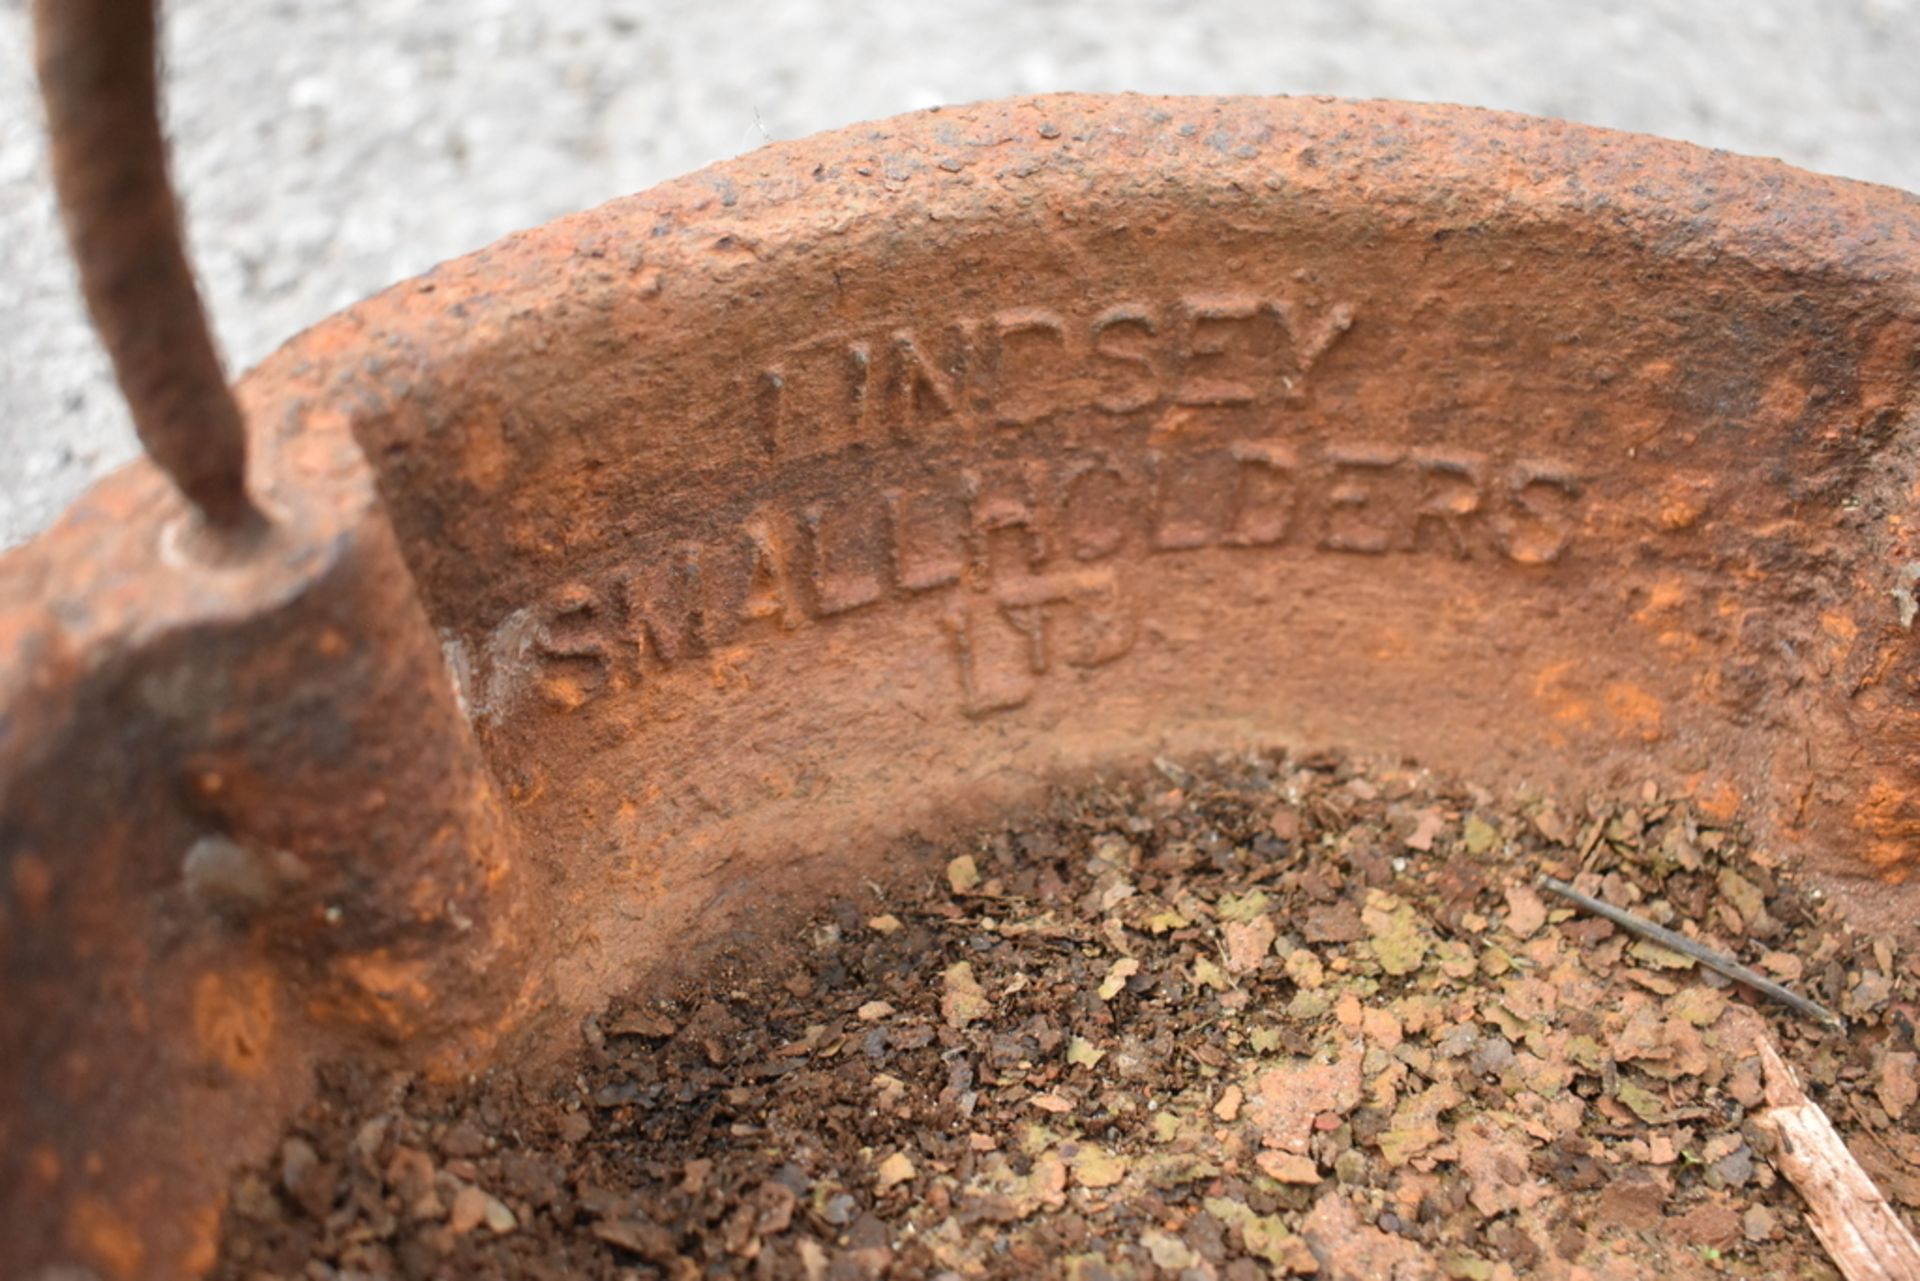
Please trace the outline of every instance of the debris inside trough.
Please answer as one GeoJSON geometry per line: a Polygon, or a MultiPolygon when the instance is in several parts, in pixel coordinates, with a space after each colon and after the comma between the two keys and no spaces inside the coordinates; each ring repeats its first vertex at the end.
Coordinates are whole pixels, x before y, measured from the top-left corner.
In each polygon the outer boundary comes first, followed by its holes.
{"type": "Polygon", "coordinates": [[[443,1086],[335,1065],[272,1159],[232,1184],[219,1278],[1032,1277],[1612,1278],[1837,1276],[1775,1159],[1756,1044],[1769,1034],[1878,1186],[1909,1220],[1920,1201],[1920,1082],[1914,1040],[1920,957],[1848,929],[1734,825],[1653,787],[1580,802],[1498,795],[1405,766],[1327,756],[1243,754],[1153,767],[1086,787],[937,852],[903,855],[926,881],[870,889],[795,927],[788,954],[716,961],[705,988],[614,1003],[564,1064],[443,1086]],[[1732,956],[1842,1015],[1841,1035],[1532,887],[1542,871],[1732,956]]]}

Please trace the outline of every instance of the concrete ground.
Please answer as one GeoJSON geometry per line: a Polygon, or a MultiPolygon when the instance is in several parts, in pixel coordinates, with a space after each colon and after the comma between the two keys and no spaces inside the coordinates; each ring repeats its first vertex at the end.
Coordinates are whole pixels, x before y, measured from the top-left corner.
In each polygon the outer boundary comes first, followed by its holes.
{"type": "MultiPolygon", "coordinates": [[[[1061,89],[1204,93],[1325,93],[1450,101],[1513,109],[1692,140],[1839,174],[1920,190],[1920,0],[1101,0],[952,0],[944,5],[853,0],[169,0],[169,117],[194,250],[221,338],[237,370],[333,309],[503,234],[777,139],[943,102],[1061,89]]],[[[124,414],[79,306],[54,214],[30,69],[26,0],[0,0],[0,488],[0,546],[31,536],[91,479],[135,452],[124,414]]]]}

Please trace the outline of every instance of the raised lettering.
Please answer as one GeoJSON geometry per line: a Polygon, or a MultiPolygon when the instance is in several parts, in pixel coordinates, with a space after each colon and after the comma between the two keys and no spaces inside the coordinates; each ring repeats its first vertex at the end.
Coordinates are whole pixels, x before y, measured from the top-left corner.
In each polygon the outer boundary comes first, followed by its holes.
{"type": "Polygon", "coordinates": [[[1471,555],[1467,532],[1467,519],[1481,512],[1486,462],[1484,455],[1470,452],[1446,452],[1425,448],[1413,450],[1410,458],[1419,473],[1421,490],[1414,513],[1410,545],[1411,551],[1435,544],[1462,560],[1471,555]]]}
{"type": "Polygon", "coordinates": [[[1116,415],[1137,412],[1156,404],[1160,398],[1158,379],[1150,353],[1150,343],[1158,331],[1152,312],[1144,306],[1129,303],[1117,305],[1101,313],[1091,325],[1093,355],[1109,367],[1094,406],[1103,412],[1116,415]]]}
{"type": "Polygon", "coordinates": [[[1330,550],[1375,555],[1392,551],[1396,542],[1397,513],[1391,505],[1375,502],[1377,487],[1386,474],[1400,462],[1405,452],[1396,446],[1365,444],[1329,446],[1324,453],[1334,472],[1326,496],[1326,528],[1319,545],[1330,550]]]}
{"type": "Polygon", "coordinates": [[[814,503],[803,511],[800,524],[806,533],[806,562],[814,616],[830,617],[879,602],[885,591],[884,553],[888,542],[881,514],[869,508],[867,528],[850,528],[843,509],[840,521],[830,523],[827,505],[814,503]]]}
{"type": "MultiPolygon", "coordinates": [[[[476,667],[464,686],[482,725],[539,702],[567,712],[710,655],[716,674],[783,630],[843,624],[842,617],[898,605],[943,633],[959,674],[962,707],[971,717],[1028,704],[1042,681],[1112,663],[1133,650],[1142,626],[1125,591],[1132,562],[1151,553],[1294,547],[1298,553],[1423,554],[1460,560],[1497,555],[1526,566],[1561,560],[1579,527],[1580,482],[1570,467],[1445,447],[1325,438],[1333,424],[1300,412],[1307,374],[1355,323],[1350,305],[1245,292],[1119,303],[1091,314],[1022,306],[935,326],[827,333],[742,369],[730,429],[778,464],[819,457],[818,465],[743,472],[761,503],[744,519],[691,505],[664,540],[607,548],[592,575],[509,615],[462,651],[476,667]]],[[[891,632],[849,633],[858,644],[891,632]]]]}
{"type": "Polygon", "coordinates": [[[1045,464],[1008,461],[965,470],[963,477],[969,499],[973,564],[977,573],[987,577],[993,573],[994,546],[1003,541],[1015,543],[1012,562],[1036,569],[1048,559],[1047,533],[1038,494],[1045,479],[1045,464]]]}
{"type": "Polygon", "coordinates": [[[870,345],[865,342],[854,342],[848,346],[844,368],[844,422],[858,435],[864,424],[868,410],[873,374],[873,364],[870,345]]]}
{"type": "Polygon", "coordinates": [[[1269,303],[1289,338],[1294,360],[1294,373],[1281,379],[1285,399],[1296,402],[1304,397],[1304,378],[1339,338],[1351,329],[1354,322],[1354,310],[1344,302],[1326,308],[1318,324],[1310,326],[1302,319],[1303,306],[1284,299],[1269,303]]]}
{"type": "Polygon", "coordinates": [[[802,617],[790,567],[787,549],[773,521],[765,516],[756,516],[742,530],[747,556],[746,587],[736,614],[742,623],[770,620],[789,630],[799,625],[802,617]]]}
{"type": "Polygon", "coordinates": [[[915,427],[959,418],[962,403],[960,383],[964,370],[964,356],[956,353],[951,370],[942,370],[923,353],[914,334],[908,330],[898,330],[892,336],[890,348],[892,358],[891,375],[888,380],[885,413],[896,439],[902,443],[913,443],[916,438],[915,427]]]}
{"type": "Polygon", "coordinates": [[[944,616],[942,626],[956,661],[963,714],[976,718],[1025,705],[1036,689],[1036,678],[1049,673],[1057,660],[1073,668],[1093,668],[1119,659],[1133,647],[1138,625],[1122,599],[1117,575],[1111,569],[1088,569],[1069,573],[1038,575],[1013,580],[987,598],[970,592],[944,616]],[[980,607],[988,599],[996,609],[980,607]]]}
{"type": "Polygon", "coordinates": [[[1274,545],[1285,541],[1292,529],[1298,503],[1298,458],[1291,446],[1271,441],[1240,441],[1231,446],[1230,455],[1236,467],[1226,534],[1223,541],[1230,546],[1249,547],[1274,545]]]}
{"type": "Polygon", "coordinates": [[[675,549],[674,553],[624,575],[619,589],[632,645],[643,659],[650,651],[657,664],[665,666],[705,651],[709,643],[704,595],[706,579],[702,564],[703,548],[690,542],[675,549]]]}
{"type": "Polygon", "coordinates": [[[956,664],[961,694],[961,712],[972,719],[1023,706],[1032,696],[1035,682],[1031,673],[1031,641],[1007,626],[996,609],[977,609],[975,597],[968,592],[941,618],[941,626],[956,664]]]}
{"type": "Polygon", "coordinates": [[[1099,560],[1120,550],[1138,519],[1126,476],[1114,464],[1104,461],[1081,461],[1070,464],[1060,484],[1060,525],[1069,553],[1079,561],[1099,560]]]}
{"type": "Polygon", "coordinates": [[[964,502],[956,495],[943,500],[937,495],[890,489],[882,494],[892,535],[893,579],[898,589],[914,594],[958,584],[965,569],[964,549],[968,540],[964,502]]]}
{"type": "Polygon", "coordinates": [[[1023,308],[997,313],[991,324],[993,382],[996,389],[994,422],[1001,427],[1024,426],[1044,420],[1062,407],[1058,402],[1060,376],[1059,359],[1067,349],[1067,324],[1055,313],[1042,309],[1023,308]]]}
{"type": "Polygon", "coordinates": [[[754,398],[756,427],[762,450],[769,458],[776,456],[784,445],[784,419],[786,404],[786,382],[784,374],[778,369],[762,370],[756,381],[754,398]]]}
{"type": "Polygon", "coordinates": [[[593,589],[582,583],[570,583],[560,588],[548,603],[535,639],[535,650],[545,661],[538,688],[548,703],[556,709],[571,712],[598,694],[608,680],[608,657],[600,625],[601,603],[593,589]]]}
{"type": "Polygon", "coordinates": [[[1508,475],[1508,499],[1514,511],[1501,520],[1497,527],[1500,549],[1514,562],[1527,565],[1549,565],[1563,558],[1571,539],[1570,507],[1581,494],[1580,480],[1571,470],[1556,463],[1528,459],[1515,465],[1508,475]]]}
{"type": "Polygon", "coordinates": [[[1150,540],[1151,549],[1161,551],[1191,550],[1212,545],[1217,539],[1230,492],[1230,461],[1224,453],[1212,451],[1195,454],[1174,454],[1150,451],[1147,462],[1153,477],[1153,499],[1150,540]]]}
{"type": "Polygon", "coordinates": [[[1183,356],[1183,376],[1174,398],[1178,404],[1193,407],[1227,407],[1249,404],[1256,398],[1247,359],[1252,353],[1255,329],[1263,310],[1259,299],[1248,294],[1217,297],[1196,297],[1185,300],[1188,329],[1183,356]]]}
{"type": "Polygon", "coordinates": [[[1136,632],[1135,620],[1121,598],[1118,576],[1109,568],[1039,576],[1009,584],[999,594],[1000,608],[1017,630],[1029,638],[1030,669],[1037,674],[1048,672],[1056,647],[1062,661],[1073,667],[1090,668],[1110,663],[1132,649],[1136,632]]]}

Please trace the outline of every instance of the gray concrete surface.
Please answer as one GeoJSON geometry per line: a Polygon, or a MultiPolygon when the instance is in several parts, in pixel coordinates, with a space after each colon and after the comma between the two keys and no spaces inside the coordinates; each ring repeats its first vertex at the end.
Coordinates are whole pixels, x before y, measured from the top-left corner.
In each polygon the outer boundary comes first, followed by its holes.
{"type": "MultiPolygon", "coordinates": [[[[354,299],[518,228],[634,190],[762,143],[933,104],[1058,89],[1379,95],[1495,106],[1676,137],[1920,190],[1920,0],[1103,0],[968,0],[940,5],[877,0],[176,0],[168,5],[169,115],[194,250],[225,349],[237,369],[259,359],[290,334],[354,299]]],[[[90,479],[132,455],[135,444],[77,301],[55,220],[29,63],[26,0],[0,0],[0,502],[0,546],[33,534],[90,479]]]]}

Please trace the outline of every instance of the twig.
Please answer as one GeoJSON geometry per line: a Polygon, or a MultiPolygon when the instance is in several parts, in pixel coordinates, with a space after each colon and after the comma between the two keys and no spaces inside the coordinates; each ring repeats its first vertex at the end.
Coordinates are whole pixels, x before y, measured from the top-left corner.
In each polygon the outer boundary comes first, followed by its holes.
{"type": "Polygon", "coordinates": [[[1807,1097],[1769,1039],[1763,1035],[1756,1042],[1766,1081],[1767,1108],[1754,1119],[1777,1138],[1776,1164],[1798,1190],[1810,1209],[1809,1225],[1848,1281],[1906,1281],[1920,1275],[1920,1248],[1903,1221],[1849,1151],[1823,1110],[1807,1097]]]}
{"type": "Polygon", "coordinates": [[[1785,1005],[1802,1014],[1837,1030],[1845,1030],[1843,1019],[1825,1007],[1788,989],[1730,958],[1678,933],[1574,889],[1571,885],[1542,874],[1537,880],[1538,886],[1629,931],[1694,960],[1785,1005]]]}

